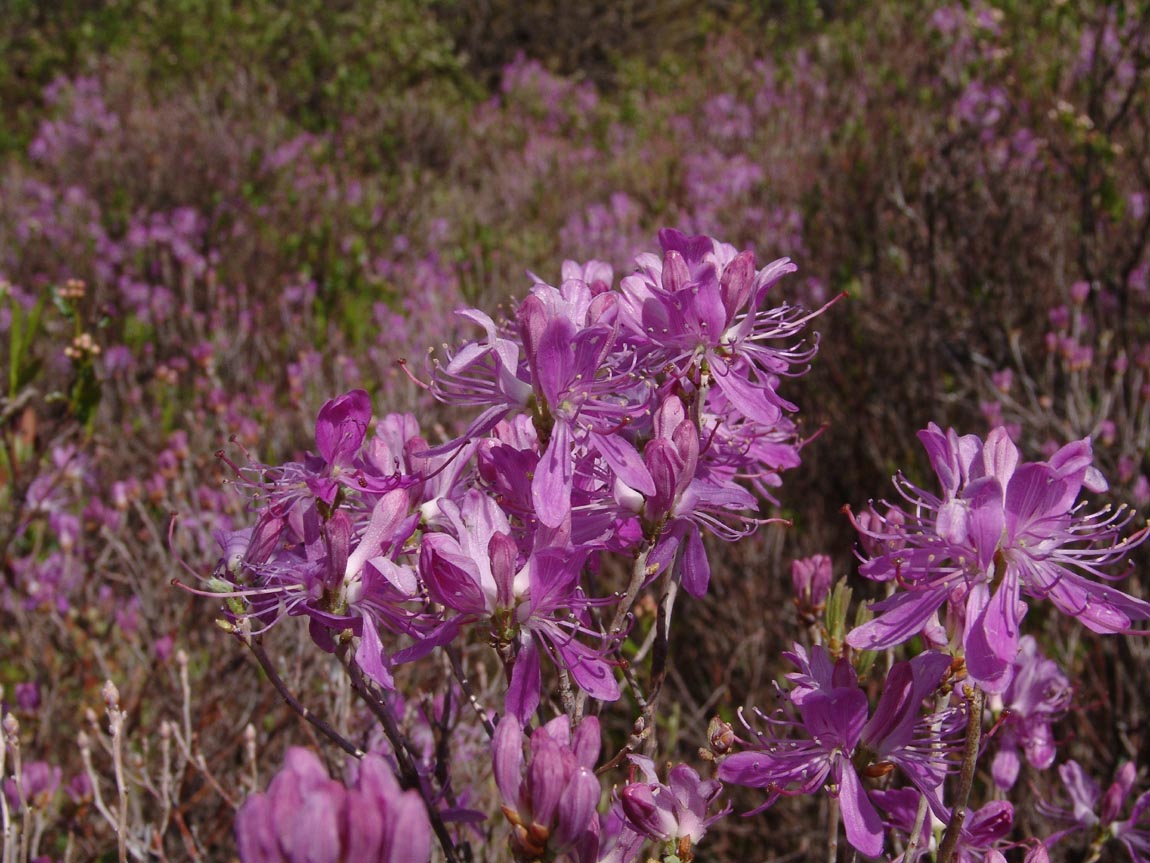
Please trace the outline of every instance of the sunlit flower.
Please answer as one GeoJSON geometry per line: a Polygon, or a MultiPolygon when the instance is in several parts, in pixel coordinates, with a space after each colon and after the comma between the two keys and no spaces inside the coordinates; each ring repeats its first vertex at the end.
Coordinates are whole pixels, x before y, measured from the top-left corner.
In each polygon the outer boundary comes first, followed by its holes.
{"type": "Polygon", "coordinates": [[[849,633],[847,642],[857,649],[887,649],[916,635],[945,603],[962,626],[962,640],[969,677],[989,692],[1002,693],[1011,680],[1026,605],[1021,596],[1047,600],[1097,633],[1131,633],[1134,621],[1150,620],[1150,604],[1099,582],[1107,566],[1122,562],[1129,551],[1147,537],[1146,527],[1124,538],[1120,534],[1134,516],[1124,508],[1087,511],[1079,498],[1082,489],[1103,492],[1107,484],[1094,466],[1089,438],[1065,445],[1044,462],[1023,462],[1004,428],[993,429],[985,442],[973,435],[961,436],[932,424],[920,434],[941,486],[941,494],[930,493],[897,476],[896,487],[909,505],[857,529],[878,550],[859,569],[867,578],[895,582],[902,590],[872,606],[877,618],[849,633]]]}

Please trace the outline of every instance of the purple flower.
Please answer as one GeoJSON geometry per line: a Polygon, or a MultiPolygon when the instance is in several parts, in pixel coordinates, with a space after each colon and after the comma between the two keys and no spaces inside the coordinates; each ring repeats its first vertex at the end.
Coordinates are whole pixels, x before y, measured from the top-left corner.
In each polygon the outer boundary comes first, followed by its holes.
{"type": "Polygon", "coordinates": [[[722,792],[722,785],[716,780],[702,780],[693,768],[680,763],[670,770],[667,784],[659,783],[652,759],[632,754],[629,759],[640,771],[644,779],[640,782],[629,782],[619,793],[623,814],[634,829],[650,838],[663,842],[675,842],[679,856],[685,856],[687,850],[698,844],[711,824],[723,817],[731,810],[729,806],[714,814],[708,816],[707,811],[722,792]]]}
{"type": "Polygon", "coordinates": [[[621,694],[604,648],[592,648],[575,638],[580,635],[603,639],[580,618],[588,604],[578,585],[586,553],[566,548],[548,547],[534,549],[523,562],[506,517],[492,499],[472,490],[462,497],[459,505],[442,500],[446,531],[424,534],[419,567],[431,598],[458,613],[442,630],[438,640],[447,642],[462,625],[484,621],[489,624],[492,643],[505,652],[512,669],[507,696],[507,709],[525,722],[538,706],[541,688],[540,652],[568,671],[581,688],[596,699],[615,701],[621,694]]]}
{"type": "Polygon", "coordinates": [[[817,554],[809,557],[793,560],[791,568],[791,577],[795,594],[794,601],[804,621],[814,622],[821,613],[833,580],[832,561],[828,555],[817,554]]]}
{"type": "MultiPolygon", "coordinates": [[[[260,624],[255,633],[269,629],[286,615],[304,615],[309,618],[310,634],[319,647],[332,653],[336,648],[332,633],[349,631],[360,639],[355,658],[366,673],[381,686],[392,689],[391,660],[385,655],[378,627],[420,638],[435,621],[419,609],[419,584],[413,568],[396,560],[419,520],[409,512],[409,493],[402,487],[379,496],[364,517],[356,513],[356,523],[342,507],[323,519],[314,505],[295,506],[283,516],[269,508],[254,528],[219,535],[224,554],[205,594],[228,599],[228,616],[239,621],[249,617],[260,624]]],[[[419,652],[401,657],[400,661],[416,657],[419,652]]]]}
{"type": "Polygon", "coordinates": [[[797,267],[787,258],[779,259],[756,271],[753,252],[737,253],[733,247],[704,236],[689,237],[671,228],[659,232],[664,257],[647,253],[637,257],[638,272],[622,279],[619,319],[636,343],[652,349],[662,364],[671,364],[683,376],[696,382],[705,371],[730,402],[742,415],[768,425],[778,422],[783,412],[797,409],[777,393],[778,377],[802,373],[795,368],[809,361],[817,349],[799,344],[780,348],[774,343],[800,335],[814,314],[785,305],[768,309],[759,309],[769,289],[797,267]]]}
{"type": "Polygon", "coordinates": [[[638,858],[646,839],[644,835],[633,828],[625,816],[620,801],[615,799],[611,807],[605,815],[600,816],[600,831],[596,863],[631,863],[638,858]]]}
{"type": "MultiPolygon", "coordinates": [[[[961,828],[953,859],[958,863],[997,863],[1005,860],[998,849],[1013,828],[1013,805],[1006,801],[991,801],[977,810],[969,810],[961,828]]],[[[910,834],[915,822],[920,794],[913,788],[901,788],[872,792],[876,801],[887,813],[890,824],[906,835],[910,834]]],[[[923,823],[918,851],[914,858],[904,861],[911,863],[923,857],[931,847],[931,822],[929,818],[923,823]]]]}
{"type": "Polygon", "coordinates": [[[1056,751],[1051,725],[1065,714],[1072,695],[1070,683],[1056,662],[1042,656],[1033,637],[1025,636],[1020,640],[1019,653],[1014,663],[1014,674],[1001,699],[1006,711],[996,736],[998,749],[992,764],[992,775],[999,788],[1009,791],[1017,779],[1021,763],[1020,751],[1034,768],[1045,769],[1052,765],[1056,751]]]}
{"type": "Polygon", "coordinates": [[[615,492],[617,500],[640,515],[646,535],[654,541],[648,560],[659,572],[678,556],[678,569],[684,589],[693,596],[700,597],[706,593],[710,575],[710,568],[700,531],[702,525],[729,542],[750,534],[760,522],[748,513],[756,510],[755,497],[728,476],[708,469],[707,463],[701,459],[699,433],[695,423],[690,420],[680,398],[669,395],[655,412],[653,424],[654,436],[644,446],[643,459],[654,482],[653,493],[645,496],[621,483],[616,483],[615,492]]]}
{"type": "Polygon", "coordinates": [[[271,468],[254,462],[244,469],[232,466],[261,509],[254,527],[216,532],[223,554],[204,592],[227,601],[227,616],[239,628],[249,627],[257,635],[288,615],[307,615],[313,640],[328,653],[336,649],[335,633],[348,631],[359,639],[355,658],[365,673],[384,688],[392,688],[391,662],[411,660],[427,652],[426,633],[440,622],[425,609],[419,582],[404,546],[419,525],[420,514],[413,511],[413,493],[434,494],[439,488],[422,475],[405,472],[411,465],[392,451],[418,432],[399,418],[389,417],[380,427],[383,434],[365,446],[371,407],[364,391],[354,391],[324,404],[316,423],[317,456],[271,468]],[[379,628],[416,639],[416,645],[389,656],[385,651],[379,628]]]}
{"type": "Polygon", "coordinates": [[[593,771],[600,749],[600,732],[597,718],[587,716],[572,733],[569,717],[561,716],[532,731],[529,738],[529,758],[524,758],[523,727],[513,715],[505,715],[498,724],[492,744],[495,780],[503,801],[503,812],[512,826],[510,845],[515,860],[524,862],[566,854],[579,863],[595,863],[599,839],[599,821],[596,809],[600,795],[599,783],[593,771]]]}
{"type": "Polygon", "coordinates": [[[15,684],[15,691],[16,704],[21,710],[31,713],[39,709],[41,703],[40,690],[38,684],[34,681],[15,684]]]}
{"type": "Polygon", "coordinates": [[[1023,462],[1004,428],[994,429],[984,442],[974,435],[961,436],[932,424],[919,434],[942,488],[937,496],[896,477],[896,486],[912,508],[871,521],[871,527],[855,526],[876,551],[859,569],[864,576],[878,581],[895,581],[903,590],[872,606],[879,616],[848,634],[847,643],[858,649],[886,649],[913,637],[945,603],[961,622],[963,646],[969,677],[988,692],[1003,693],[1011,680],[1020,637],[1019,626],[1028,608],[1021,595],[1047,599],[1097,633],[1131,633],[1133,621],[1150,620],[1150,604],[1097,582],[1106,566],[1119,562],[1148,535],[1145,528],[1123,539],[1119,535],[1134,515],[1121,508],[1085,512],[1078,500],[1081,490],[1104,491],[1107,484],[1093,465],[1089,438],[1063,446],[1045,462],[1023,462]]]}
{"type": "Polygon", "coordinates": [[[1097,846],[1113,839],[1124,845],[1134,863],[1150,863],[1150,791],[1144,792],[1134,801],[1128,818],[1119,821],[1119,816],[1133,788],[1137,770],[1133,762],[1126,762],[1116,772],[1114,781],[1104,794],[1096,781],[1084,772],[1079,764],[1072,760],[1059,767],[1059,773],[1071,803],[1069,810],[1043,802],[1039,804],[1039,812],[1055,820],[1070,824],[1067,828],[1046,839],[1044,844],[1048,848],[1075,832],[1086,831],[1097,846]]]}
{"type": "Polygon", "coordinates": [[[565,260],[561,267],[561,278],[564,283],[573,280],[584,283],[593,297],[611,290],[613,282],[613,271],[611,265],[603,261],[597,260],[589,260],[582,264],[572,260],[565,260]]]}
{"type": "Polygon", "coordinates": [[[720,780],[769,790],[762,809],[774,803],[780,795],[812,794],[825,786],[838,797],[847,839],[857,850],[870,857],[882,852],[884,831],[880,819],[864,787],[860,774],[880,776],[897,767],[924,793],[937,813],[945,811],[937,794],[946,774],[947,742],[957,733],[961,719],[952,711],[927,717],[922,716],[922,701],[936,690],[950,663],[949,657],[932,651],[893,666],[873,715],[869,715],[867,696],[860,688],[853,668],[845,658],[833,664],[825,649],[816,645],[809,656],[798,645],[790,658],[800,669],[789,677],[795,686],[785,695],[789,703],[768,718],[769,731],[756,734],[757,749],[728,756],[720,765],[720,780]],[[802,737],[779,734],[793,730],[802,737]]]}
{"type": "Polygon", "coordinates": [[[573,446],[580,441],[599,453],[619,478],[629,486],[649,494],[654,492],[652,479],[633,444],[615,433],[645,411],[650,398],[650,381],[630,374],[629,364],[612,356],[616,339],[616,329],[596,322],[612,311],[618,295],[606,291],[593,296],[589,287],[579,279],[570,279],[559,290],[544,284],[536,284],[517,310],[518,325],[532,377],[534,401],[530,404],[542,451],[531,490],[539,521],[556,528],[569,516],[574,471],[573,446]]]}
{"type": "Polygon", "coordinates": [[[467,343],[454,353],[448,353],[446,365],[435,360],[431,391],[441,401],[456,405],[485,406],[484,410],[471,422],[463,436],[428,451],[430,455],[453,451],[462,441],[483,435],[514,410],[526,408],[532,395],[532,387],[527,370],[520,360],[520,345],[497,326],[493,318],[478,310],[460,310],[456,314],[480,326],[485,332],[485,339],[467,343]]]}
{"type": "Polygon", "coordinates": [[[475,310],[460,313],[485,330],[485,336],[445,355],[445,362],[435,364],[431,389],[440,400],[482,408],[462,436],[425,452],[428,457],[449,454],[464,441],[495,431],[500,443],[480,443],[479,475],[501,497],[508,515],[523,525],[513,533],[526,548],[531,531],[550,530],[533,544],[632,551],[643,537],[656,546],[650,558],[657,571],[677,559],[684,588],[695,596],[704,594],[710,576],[700,528],[731,542],[758,528],[757,500],[745,484],[769,498],[781,471],[798,464],[799,441],[793,423],[782,414],[796,408],[776,395],[779,378],[800,373],[814,346],[785,344],[800,335],[812,316],[787,307],[758,311],[769,287],[793,267],[785,258],[756,273],[753,256],[707,238],[663,231],[664,259],[640,255],[637,272],[617,291],[605,264],[565,265],[558,289],[537,279],[511,321],[498,322],[475,310]],[[533,434],[524,434],[523,417],[533,434]]]}
{"type": "Polygon", "coordinates": [[[647,375],[634,374],[633,352],[618,345],[617,328],[606,321],[612,316],[619,295],[606,289],[596,292],[580,278],[571,277],[559,289],[538,281],[520,304],[516,316],[516,341],[500,336],[493,320],[475,311],[466,314],[487,330],[487,340],[468,344],[451,357],[446,367],[436,366],[432,391],[445,402],[489,406],[469,426],[463,437],[428,451],[436,455],[465,440],[488,432],[515,410],[529,412],[537,434],[540,458],[533,473],[532,498],[536,517],[548,527],[560,527],[570,516],[577,446],[599,454],[614,473],[630,486],[652,494],[652,481],[633,443],[616,433],[646,412],[653,384],[647,375]]]}
{"type": "Polygon", "coordinates": [[[24,763],[21,770],[19,789],[14,778],[4,779],[3,789],[9,805],[15,811],[23,810],[25,801],[29,807],[43,810],[49,806],[59,788],[62,774],[60,767],[36,760],[24,763]]]}
{"type": "Polygon", "coordinates": [[[363,442],[371,416],[371,407],[369,395],[364,390],[355,390],[329,401],[321,408],[317,418],[315,434],[319,460],[310,465],[315,474],[306,478],[307,484],[315,496],[329,506],[333,504],[338,489],[340,475],[349,472],[363,442]]]}
{"type": "Polygon", "coordinates": [[[700,421],[708,438],[700,456],[708,471],[723,477],[729,482],[736,478],[748,480],[752,488],[765,499],[779,505],[772,491],[782,485],[781,472],[798,467],[801,462],[800,451],[807,441],[799,439],[795,424],[789,417],[783,416],[777,422],[767,425],[742,415],[718,389],[711,389],[708,393],[706,409],[700,421]]]}
{"type": "Polygon", "coordinates": [[[409,486],[418,482],[419,477],[402,475],[396,468],[381,471],[372,462],[364,460],[361,455],[372,413],[370,399],[364,390],[354,390],[324,403],[317,417],[315,433],[318,455],[305,462],[310,475],[305,475],[307,485],[318,499],[331,507],[340,486],[347,486],[356,491],[383,493],[399,486],[409,486]]]}
{"type": "Polygon", "coordinates": [[[462,473],[468,468],[472,447],[468,446],[440,458],[430,459],[423,456],[428,448],[420,430],[418,421],[412,414],[392,414],[383,416],[376,425],[376,434],[364,444],[361,463],[365,473],[374,477],[405,478],[401,485],[408,486],[413,503],[419,507],[424,518],[431,520],[437,517],[437,500],[457,493],[462,473]]]}
{"type": "Polygon", "coordinates": [[[307,749],[289,748],[283,769],[271,781],[266,793],[251,794],[237,812],[235,828],[240,858],[243,863],[417,863],[430,859],[431,831],[426,810],[417,791],[402,791],[389,764],[380,756],[369,753],[359,764],[355,782],[350,788],[330,778],[320,759],[307,749]]]}

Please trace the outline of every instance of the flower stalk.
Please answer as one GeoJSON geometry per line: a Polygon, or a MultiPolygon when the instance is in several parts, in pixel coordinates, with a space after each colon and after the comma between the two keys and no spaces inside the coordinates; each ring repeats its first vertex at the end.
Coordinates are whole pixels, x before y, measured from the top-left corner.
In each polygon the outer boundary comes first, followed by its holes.
{"type": "Polygon", "coordinates": [[[938,853],[937,863],[951,863],[961,835],[977,765],[981,736],[983,706],[985,701],[985,694],[978,686],[970,686],[965,693],[967,708],[967,725],[962,758],[951,818],[945,831],[938,853]]]}

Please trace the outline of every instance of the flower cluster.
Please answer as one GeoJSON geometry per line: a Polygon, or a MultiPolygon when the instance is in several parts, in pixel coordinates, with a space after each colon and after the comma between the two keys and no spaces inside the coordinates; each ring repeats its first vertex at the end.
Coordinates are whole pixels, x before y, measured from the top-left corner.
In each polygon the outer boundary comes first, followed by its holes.
{"type": "Polygon", "coordinates": [[[597,808],[600,794],[599,782],[592,772],[600,750],[599,724],[593,717],[587,718],[572,732],[569,717],[561,716],[533,730],[529,738],[529,759],[524,758],[523,728],[514,716],[505,716],[497,726],[492,745],[494,775],[503,803],[503,813],[512,826],[510,845],[515,861],[529,861],[563,855],[578,863],[593,863],[597,858],[599,831],[597,808]]]}
{"type": "MultiPolygon", "coordinates": [[[[749,535],[760,525],[759,498],[770,498],[782,472],[799,465],[802,441],[790,416],[797,408],[778,392],[786,378],[802,374],[817,347],[805,330],[814,314],[786,305],[767,307],[767,293],[795,265],[783,258],[756,270],[753,255],[712,239],[666,230],[659,235],[663,253],[639,255],[636,271],[616,286],[610,266],[566,262],[558,288],[536,279],[510,320],[497,321],[475,308],[458,313],[483,335],[432,360],[430,389],[440,400],[476,411],[463,435],[432,447],[411,415],[388,415],[374,422],[368,393],[356,389],[326,403],[315,422],[315,453],[290,464],[233,466],[239,485],[250,491],[255,524],[217,536],[225,552],[203,592],[225,599],[224,626],[249,641],[287,616],[304,616],[315,644],[351,663],[382,691],[395,688],[395,667],[480,634],[493,647],[505,673],[504,714],[495,733],[494,760],[518,858],[560,853],[591,860],[601,850],[631,848],[633,835],[656,835],[650,825],[637,829],[639,786],[623,795],[625,820],[608,818],[601,849],[589,832],[599,794],[589,759],[564,749],[596,726],[588,717],[572,733],[551,722],[530,733],[532,759],[522,788],[514,782],[521,735],[541,708],[550,663],[561,678],[599,702],[617,701],[632,604],[642,588],[660,576],[696,598],[706,594],[711,574],[702,536],[732,541],[749,535]],[[623,591],[606,580],[601,562],[611,553],[632,559],[632,583],[623,591]],[[604,608],[615,616],[611,627],[600,619],[604,608]]],[[[683,765],[670,779],[682,799],[674,837],[690,841],[703,835],[706,806],[718,792],[683,765]]]]}
{"type": "MultiPolygon", "coordinates": [[[[826,606],[826,628],[818,628],[822,600],[830,590],[830,560],[819,556],[795,562],[792,572],[797,606],[816,639],[830,634],[835,656],[818,644],[809,652],[798,645],[789,657],[799,670],[780,694],[782,707],[763,718],[768,730],[755,732],[742,751],[722,758],[719,775],[722,780],[768,790],[764,809],[782,796],[807,795],[826,789],[836,799],[848,842],[868,858],[883,854],[891,830],[911,843],[901,860],[918,860],[933,844],[941,861],[1001,860],[1015,821],[1012,803],[998,798],[975,810],[967,806],[984,720],[984,693],[988,693],[994,754],[990,775],[1000,790],[1015,786],[1024,760],[1037,771],[1052,767],[1057,755],[1053,726],[1066,712],[1072,696],[1070,681],[1057,663],[1042,656],[1034,637],[1021,635],[1020,626],[1028,607],[1023,598],[1050,599],[1055,607],[1099,633],[1131,633],[1150,616],[1150,603],[1098,581],[1148,535],[1146,528],[1123,535],[1134,515],[1123,508],[1087,510],[1081,491],[1104,492],[1107,483],[1094,466],[1089,438],[1058,448],[1044,462],[1025,462],[1004,428],[993,429],[985,441],[932,425],[919,434],[942,488],[935,494],[896,477],[903,504],[848,514],[860,534],[861,575],[890,586],[888,597],[874,603],[839,643],[843,629],[842,586],[835,588],[826,606]],[[897,648],[916,636],[933,648],[891,666],[873,713],[855,671],[870,664],[865,652],[897,648]],[[950,772],[963,772],[964,779],[948,790],[946,779],[950,772]],[[961,726],[966,725],[965,745],[958,746],[961,726]],[[945,836],[935,835],[934,825],[945,826],[945,836]]],[[[1093,830],[1096,851],[1109,838],[1121,839],[1136,861],[1144,852],[1141,797],[1128,820],[1118,821],[1117,813],[1132,784],[1134,769],[1125,768],[1097,815],[1100,790],[1072,761],[1059,768],[1074,800],[1073,813],[1044,803],[1048,814],[1077,825],[1030,846],[1027,861],[1045,860],[1049,847],[1073,829],[1093,830]]]]}
{"type": "Polygon", "coordinates": [[[236,815],[236,833],[240,856],[247,863],[416,863],[429,860],[431,845],[431,830],[423,803],[416,791],[402,791],[389,764],[378,755],[368,754],[357,765],[357,777],[350,787],[332,779],[320,759],[308,750],[294,747],[288,751],[283,769],[274,777],[267,791],[250,795],[236,815]]]}
{"type": "MultiPolygon", "coordinates": [[[[676,587],[701,598],[711,581],[703,534],[736,541],[760,526],[759,499],[771,500],[781,472],[799,464],[802,444],[780,384],[804,370],[816,347],[803,333],[815,313],[764,304],[768,290],[795,267],[785,258],[756,270],[753,256],[710,239],[662,231],[662,255],[643,254],[617,288],[607,264],[566,262],[558,288],[537,279],[506,321],[473,309],[458,313],[483,335],[431,359],[429,390],[442,401],[475,411],[462,435],[432,446],[409,414],[373,419],[369,395],[358,389],[325,403],[315,423],[315,452],[298,462],[233,468],[252,495],[255,524],[217,536],[225,552],[204,592],[225,599],[225,626],[248,642],[286,616],[305,616],[312,639],[383,692],[396,688],[395,668],[480,635],[503,666],[503,715],[491,731],[494,771],[515,860],[631,861],[649,839],[684,860],[723,811],[712,811],[722,785],[679,763],[662,783],[639,735],[611,763],[630,762],[633,775],[599,814],[599,724],[579,704],[619,700],[632,607],[643,588],[662,576],[660,617],[667,615],[676,587]],[[603,565],[612,554],[632,560],[627,589],[612,584],[603,565]],[[547,679],[558,680],[564,712],[545,723],[547,679]]],[[[1023,759],[1039,771],[1055,761],[1053,726],[1072,694],[1066,676],[1020,630],[1028,598],[1047,599],[1097,632],[1128,632],[1150,616],[1150,604],[1097,581],[1148,533],[1122,534],[1133,516],[1123,509],[1086,511],[1080,492],[1106,490],[1088,439],[1065,445],[1043,462],[1024,462],[1004,428],[982,440],[932,426],[919,433],[942,489],[935,494],[896,477],[903,503],[850,516],[861,536],[861,575],[894,588],[848,631],[844,622],[849,593],[832,585],[833,564],[824,554],[797,561],[791,571],[800,618],[818,643],[786,654],[798,670],[779,691],[780,706],[732,753],[733,735],[714,751],[720,780],[768,790],[763,809],[782,797],[830,792],[851,846],[869,858],[881,855],[893,830],[921,849],[934,840],[930,825],[948,825],[944,845],[957,860],[997,859],[1013,825],[1013,808],[1002,800],[972,810],[946,786],[963,755],[960,738],[982,728],[984,691],[997,718],[993,779],[1004,790],[1016,784],[1023,759]],[[933,648],[890,664],[874,707],[859,676],[862,652],[893,649],[919,634],[933,648]]],[[[340,834],[272,819],[287,779],[250,799],[239,827],[244,860],[289,858],[318,836],[315,854],[358,859],[340,834]]],[[[444,842],[443,820],[467,820],[440,765],[424,764],[407,778],[422,787],[421,810],[444,842]]],[[[288,758],[293,785],[358,800],[296,752],[288,758]]],[[[397,793],[393,765],[376,758],[365,775],[384,770],[397,793]]],[[[323,796],[316,819],[339,806],[323,796]]],[[[650,637],[667,638],[664,619],[650,637]]],[[[405,745],[389,731],[397,755],[405,745]]]]}

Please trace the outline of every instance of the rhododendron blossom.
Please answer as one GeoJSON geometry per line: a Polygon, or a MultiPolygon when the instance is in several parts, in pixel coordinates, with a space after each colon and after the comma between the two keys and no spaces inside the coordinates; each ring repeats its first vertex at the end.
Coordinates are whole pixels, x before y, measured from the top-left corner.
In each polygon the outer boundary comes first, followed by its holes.
{"type": "Polygon", "coordinates": [[[1082,490],[1104,492],[1107,483],[1093,465],[1089,438],[1065,445],[1044,462],[1025,462],[1003,428],[992,430],[985,442],[973,435],[961,436],[932,424],[918,435],[927,451],[941,487],[939,495],[916,487],[900,476],[895,483],[909,507],[896,509],[866,526],[855,524],[874,550],[859,571],[870,579],[893,582],[902,590],[872,606],[877,618],[852,631],[846,641],[857,649],[887,649],[917,635],[944,604],[959,628],[969,676],[988,692],[1002,693],[1011,680],[1020,637],[1020,624],[1028,609],[1023,596],[1047,600],[1097,633],[1131,633],[1134,622],[1150,620],[1150,603],[1101,583],[1105,567],[1119,562],[1148,535],[1146,527],[1122,538],[1121,532],[1134,516],[1123,509],[1086,511],[1079,499],[1082,490]]]}
{"type": "Polygon", "coordinates": [[[939,743],[954,736],[958,717],[953,711],[923,716],[922,702],[937,689],[951,662],[944,654],[929,652],[893,666],[873,714],[852,666],[845,658],[833,663],[823,646],[815,646],[809,654],[798,645],[789,657],[800,671],[789,676],[794,687],[784,694],[784,707],[769,715],[761,715],[769,730],[755,733],[751,749],[724,758],[718,776],[724,781],[768,790],[768,799],[759,809],[772,805],[781,795],[811,794],[826,786],[837,796],[848,841],[863,854],[876,857],[883,849],[883,824],[862,781],[862,775],[882,775],[897,767],[922,792],[939,815],[945,811],[938,793],[947,773],[947,747],[939,743]]]}

